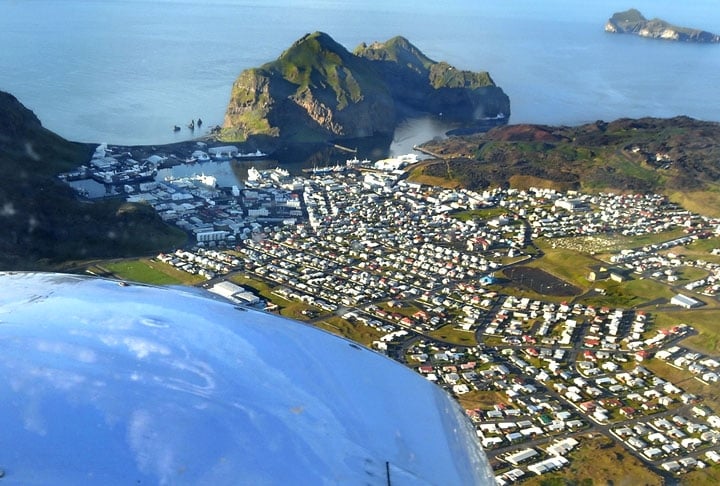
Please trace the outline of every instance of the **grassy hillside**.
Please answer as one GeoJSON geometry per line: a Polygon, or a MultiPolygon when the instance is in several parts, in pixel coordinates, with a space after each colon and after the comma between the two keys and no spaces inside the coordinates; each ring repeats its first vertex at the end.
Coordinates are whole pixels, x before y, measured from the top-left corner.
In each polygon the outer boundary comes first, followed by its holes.
{"type": "Polygon", "coordinates": [[[42,127],[38,119],[11,95],[0,92],[0,189],[0,220],[2,227],[0,234],[0,269],[17,269],[46,268],[62,261],[88,258],[138,255],[181,244],[184,240],[183,233],[164,224],[150,207],[117,201],[107,201],[92,203],[79,201],[71,189],[53,176],[58,173],[78,166],[88,160],[93,149],[90,145],[69,142],[42,127]]]}
{"type": "Polygon", "coordinates": [[[608,123],[600,122],[574,127],[554,127],[538,125],[514,125],[496,128],[484,134],[433,141],[425,144],[425,148],[444,157],[444,161],[426,164],[412,176],[449,179],[473,189],[497,186],[525,188],[531,186],[551,187],[560,190],[576,189],[591,192],[605,190],[620,192],[661,192],[690,209],[715,216],[720,214],[720,123],[696,121],[685,116],[669,119],[623,119],[608,123]]]}
{"type": "Polygon", "coordinates": [[[509,99],[494,83],[487,72],[474,72],[459,70],[444,62],[430,60],[404,37],[395,37],[384,43],[362,44],[352,53],[323,32],[315,32],[298,39],[274,61],[243,72],[234,83],[221,134],[223,141],[242,140],[260,135],[267,137],[266,143],[293,142],[324,142],[332,140],[353,139],[392,134],[398,121],[421,113],[442,114],[445,119],[469,122],[483,116],[509,115],[509,99]]]}

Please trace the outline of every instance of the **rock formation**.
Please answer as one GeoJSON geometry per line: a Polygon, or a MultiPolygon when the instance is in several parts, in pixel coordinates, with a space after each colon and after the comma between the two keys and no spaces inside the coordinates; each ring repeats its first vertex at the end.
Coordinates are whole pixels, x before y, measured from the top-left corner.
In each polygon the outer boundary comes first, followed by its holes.
{"type": "Polygon", "coordinates": [[[628,33],[650,38],[685,42],[708,43],[716,43],[720,42],[720,36],[706,31],[684,27],[675,26],[663,20],[655,18],[650,20],[646,19],[637,9],[631,9],[623,12],[615,13],[608,21],[605,26],[605,31],[612,33],[628,33]]]}
{"type": "Polygon", "coordinates": [[[392,135],[397,123],[406,117],[424,113],[439,114],[448,119],[468,122],[477,118],[502,116],[506,121],[510,113],[509,99],[487,74],[458,70],[446,63],[432,61],[404,38],[396,37],[384,43],[362,44],[352,54],[326,34],[317,32],[300,38],[276,60],[260,67],[244,71],[234,83],[221,134],[223,140],[244,140],[249,136],[265,136],[272,140],[294,142],[316,142],[366,137],[376,135],[392,135]]]}

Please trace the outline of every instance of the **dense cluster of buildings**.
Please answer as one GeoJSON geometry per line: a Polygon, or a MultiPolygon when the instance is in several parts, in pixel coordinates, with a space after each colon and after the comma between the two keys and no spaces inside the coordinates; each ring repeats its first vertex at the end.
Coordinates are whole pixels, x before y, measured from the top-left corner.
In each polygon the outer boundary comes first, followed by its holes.
{"type": "MultiPolygon", "coordinates": [[[[274,294],[284,299],[301,301],[321,312],[337,313],[355,325],[374,327],[382,335],[372,346],[407,364],[457,397],[478,390],[497,390],[505,399],[488,408],[468,410],[482,444],[499,465],[497,482],[504,485],[530,474],[539,475],[566,465],[579,433],[599,432],[618,441],[652,467],[679,474],[720,458],[720,418],[679,385],[664,381],[640,364],[653,355],[709,384],[718,380],[717,360],[681,349],[676,342],[693,329],[686,325],[659,330],[648,312],[550,302],[501,294],[493,284],[498,271],[532,258],[531,240],[541,236],[550,238],[611,233],[634,235],[685,228],[689,235],[665,243],[618,253],[606,268],[588,269],[593,279],[622,278],[628,273],[672,283],[677,267],[690,265],[705,269],[709,276],[686,285],[687,294],[714,295],[720,286],[718,266],[673,255],[671,249],[717,231],[719,222],[688,213],[660,196],[564,193],[545,189],[473,191],[426,186],[408,182],[394,164],[379,167],[320,171],[306,177],[294,177],[283,170],[251,171],[246,185],[220,189],[206,179],[146,183],[129,197],[151,203],[162,217],[193,234],[198,248],[160,256],[168,264],[212,279],[236,270],[271,284],[274,294]],[[468,335],[468,346],[453,345],[433,336],[440,329],[449,326],[468,335]]],[[[235,285],[223,281],[212,286],[215,292],[237,302],[252,302],[255,297],[235,285]]]]}

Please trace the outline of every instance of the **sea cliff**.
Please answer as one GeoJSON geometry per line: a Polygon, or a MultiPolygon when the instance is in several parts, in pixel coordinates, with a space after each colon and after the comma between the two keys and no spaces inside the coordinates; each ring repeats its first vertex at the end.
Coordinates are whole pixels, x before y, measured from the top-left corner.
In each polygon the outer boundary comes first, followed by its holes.
{"type": "Polygon", "coordinates": [[[316,32],[304,36],[283,52],[277,60],[242,72],[233,85],[221,134],[223,140],[242,141],[252,136],[263,138],[267,143],[292,142],[320,142],[392,134],[398,122],[407,117],[428,113],[463,122],[470,122],[477,118],[496,117],[507,119],[510,114],[510,100],[486,72],[477,73],[459,70],[446,63],[431,60],[405,38],[396,37],[384,43],[362,44],[351,53],[325,33],[316,32]]]}
{"type": "Polygon", "coordinates": [[[675,26],[663,20],[656,18],[648,20],[637,9],[630,9],[626,11],[616,13],[605,23],[605,31],[611,33],[627,33],[649,38],[684,42],[707,43],[716,43],[720,42],[720,36],[706,31],[692,28],[675,26]]]}

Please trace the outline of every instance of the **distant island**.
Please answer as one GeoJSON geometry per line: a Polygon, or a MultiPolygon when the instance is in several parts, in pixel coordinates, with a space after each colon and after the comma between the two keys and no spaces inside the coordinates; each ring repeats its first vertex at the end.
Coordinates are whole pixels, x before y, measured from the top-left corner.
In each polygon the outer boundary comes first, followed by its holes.
{"type": "Polygon", "coordinates": [[[395,37],[383,43],[361,44],[351,53],[325,33],[316,32],[300,38],[276,60],[242,72],[234,83],[220,136],[224,141],[243,141],[250,137],[264,139],[264,146],[292,142],[323,142],[362,138],[380,135],[391,136],[397,124],[404,119],[429,113],[447,120],[472,124],[478,120],[493,120],[498,124],[507,123],[510,113],[510,99],[494,82],[488,73],[459,70],[447,63],[432,61],[404,37],[395,37]]]}
{"type": "Polygon", "coordinates": [[[679,27],[657,18],[647,19],[636,9],[630,9],[626,11],[616,13],[605,23],[605,31],[611,33],[621,33],[634,34],[642,37],[683,42],[706,43],[716,43],[720,42],[720,36],[703,30],[685,27],[679,27]]]}

